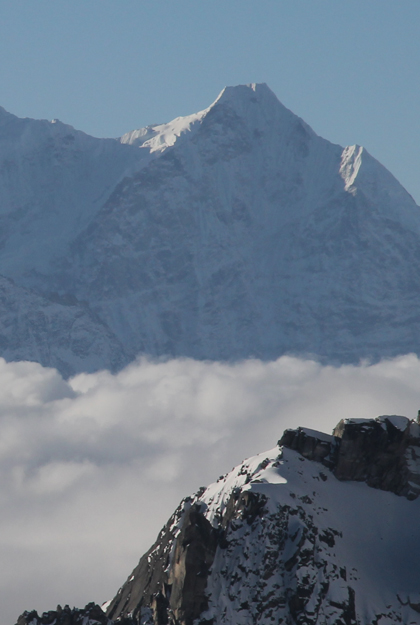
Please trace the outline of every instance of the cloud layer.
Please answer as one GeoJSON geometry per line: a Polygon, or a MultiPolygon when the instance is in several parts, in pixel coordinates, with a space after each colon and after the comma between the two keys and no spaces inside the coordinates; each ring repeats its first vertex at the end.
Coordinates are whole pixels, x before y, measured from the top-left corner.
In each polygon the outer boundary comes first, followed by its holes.
{"type": "Polygon", "coordinates": [[[57,372],[34,363],[6,363],[0,358],[0,585],[1,625],[12,625],[24,609],[52,610],[57,603],[83,606],[89,601],[102,602],[112,597],[148,547],[181,498],[216,479],[244,458],[274,446],[285,428],[301,425],[329,432],[341,418],[399,414],[415,418],[420,407],[420,361],[413,354],[372,365],[329,367],[313,361],[287,357],[266,363],[254,359],[232,365],[183,359],[164,361],[139,360],[115,376],[107,372],[78,376],[65,383],[57,372]]]}

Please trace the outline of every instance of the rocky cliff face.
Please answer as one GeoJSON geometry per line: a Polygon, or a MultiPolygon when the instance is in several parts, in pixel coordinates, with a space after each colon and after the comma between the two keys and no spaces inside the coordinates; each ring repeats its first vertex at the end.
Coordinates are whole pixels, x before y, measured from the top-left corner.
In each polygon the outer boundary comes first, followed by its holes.
{"type": "Polygon", "coordinates": [[[195,502],[193,498],[187,498],[181,504],[160,534],[155,544],[147,554],[142,558],[126,584],[122,587],[107,609],[107,615],[112,618],[130,617],[136,622],[152,617],[156,623],[167,623],[169,618],[174,622],[191,623],[208,608],[208,599],[206,593],[207,579],[219,544],[223,544],[223,533],[218,528],[214,528],[202,513],[200,505],[195,502]]]}
{"type": "Polygon", "coordinates": [[[60,122],[21,120],[0,109],[0,267],[3,275],[42,297],[85,303],[95,328],[87,330],[83,347],[87,357],[76,359],[58,322],[55,342],[61,345],[59,358],[48,359],[27,347],[23,338],[1,352],[9,359],[32,359],[59,367],[62,372],[121,366],[140,353],[216,359],[235,359],[252,356],[270,359],[285,353],[314,354],[331,362],[358,361],[362,357],[380,358],[420,350],[420,272],[417,261],[420,251],[420,210],[411,197],[386,170],[360,146],[341,148],[317,136],[303,121],[285,108],[265,84],[227,88],[208,109],[188,117],[126,134],[121,140],[91,138],[60,122]],[[102,362],[91,332],[120,352],[111,358],[104,348],[102,362]]]}
{"type": "Polygon", "coordinates": [[[303,428],[286,431],[278,444],[297,451],[304,457],[321,463],[328,467],[339,480],[348,480],[363,481],[372,487],[393,492],[411,499],[417,498],[420,493],[420,424],[399,416],[386,416],[371,420],[343,420],[336,426],[331,437],[303,428]]]}
{"type": "MultiPolygon", "coordinates": [[[[420,597],[418,587],[420,571],[420,552],[417,527],[420,521],[419,458],[417,453],[420,425],[403,417],[386,416],[371,420],[346,420],[339,423],[332,436],[306,429],[287,430],[276,448],[245,461],[215,483],[183,501],[117,594],[95,618],[103,624],[121,623],[128,625],[241,625],[281,623],[291,625],[375,625],[420,624],[420,597]]],[[[41,617],[27,612],[20,618],[18,625],[62,623],[53,611],[41,617]]]]}

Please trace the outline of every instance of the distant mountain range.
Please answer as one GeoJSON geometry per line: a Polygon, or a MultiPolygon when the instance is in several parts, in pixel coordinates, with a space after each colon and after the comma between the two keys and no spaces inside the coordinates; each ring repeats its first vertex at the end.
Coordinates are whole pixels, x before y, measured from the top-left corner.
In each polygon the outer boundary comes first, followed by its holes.
{"type": "Polygon", "coordinates": [[[210,107],[196,114],[132,132],[119,139],[95,139],[62,123],[18,118],[0,108],[0,294],[0,354],[8,360],[30,359],[59,369],[64,375],[107,368],[116,371],[140,354],[231,360],[253,357],[272,359],[284,354],[315,355],[325,362],[340,363],[420,351],[420,208],[392,175],[360,146],[340,147],[317,136],[306,123],[284,107],[265,84],[227,87],[210,107]]]}
{"type": "Polygon", "coordinates": [[[420,554],[418,536],[420,514],[420,424],[404,417],[384,416],[373,420],[341,420],[331,436],[308,429],[287,430],[275,448],[245,461],[215,483],[183,501],[160,533],[156,542],[144,556],[113,599],[101,608],[92,603],[84,609],[58,608],[42,615],[28,611],[19,618],[18,625],[113,625],[271,625],[420,625],[420,554]]]}

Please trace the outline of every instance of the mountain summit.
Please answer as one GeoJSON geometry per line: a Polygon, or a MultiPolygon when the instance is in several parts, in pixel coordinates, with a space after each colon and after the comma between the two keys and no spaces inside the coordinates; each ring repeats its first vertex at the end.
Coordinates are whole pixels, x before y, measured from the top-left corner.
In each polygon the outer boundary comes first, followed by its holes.
{"type": "Polygon", "coordinates": [[[420,351],[420,209],[392,175],[360,146],[339,147],[317,136],[307,124],[282,105],[266,85],[256,84],[225,88],[213,104],[197,114],[131,132],[118,139],[94,139],[62,123],[22,119],[3,113],[0,120],[0,273],[8,280],[3,303],[6,311],[23,295],[18,333],[12,330],[4,314],[0,314],[0,353],[8,359],[30,359],[59,368],[64,375],[106,367],[115,371],[140,354],[178,356],[222,360],[252,357],[271,359],[286,353],[315,355],[327,362],[352,362],[420,351]],[[77,338],[71,334],[77,319],[77,338]]]}

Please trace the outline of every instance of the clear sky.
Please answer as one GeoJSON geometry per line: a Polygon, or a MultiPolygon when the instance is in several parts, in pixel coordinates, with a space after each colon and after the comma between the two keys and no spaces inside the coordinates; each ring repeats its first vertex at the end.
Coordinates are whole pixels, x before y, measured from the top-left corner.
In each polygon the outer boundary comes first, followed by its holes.
{"type": "Polygon", "coordinates": [[[57,118],[96,136],[118,136],[129,130],[194,112],[209,106],[224,86],[253,82],[266,82],[285,105],[299,115],[325,138],[342,145],[360,143],[390,169],[420,204],[420,1],[413,0],[229,0],[0,0],[0,105],[16,115],[48,119],[57,118]]]}

